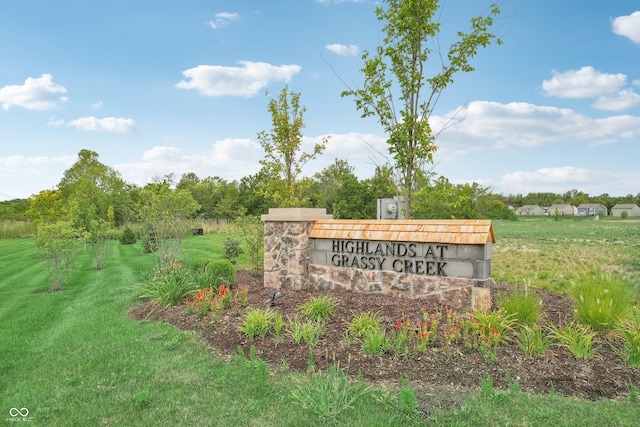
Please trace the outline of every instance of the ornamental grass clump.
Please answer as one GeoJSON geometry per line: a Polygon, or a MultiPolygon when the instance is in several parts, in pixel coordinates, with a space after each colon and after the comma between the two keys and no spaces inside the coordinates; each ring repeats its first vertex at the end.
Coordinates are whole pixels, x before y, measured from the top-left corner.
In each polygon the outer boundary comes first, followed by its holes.
{"type": "Polygon", "coordinates": [[[363,337],[371,332],[383,330],[383,326],[382,325],[385,319],[377,313],[373,313],[368,311],[366,312],[361,312],[353,315],[352,320],[347,325],[346,333],[352,337],[359,338],[363,337]]]}
{"type": "Polygon", "coordinates": [[[198,284],[189,268],[184,266],[183,262],[175,261],[171,261],[167,266],[155,271],[146,277],[140,286],[141,292],[141,298],[152,300],[163,306],[174,306],[178,305],[188,296],[195,293],[199,290],[198,284]]]}
{"type": "Polygon", "coordinates": [[[328,319],[330,316],[335,314],[338,306],[337,300],[327,295],[319,297],[310,297],[308,301],[302,304],[298,307],[298,311],[305,315],[307,317],[313,320],[320,321],[328,319]]]}
{"type": "Polygon", "coordinates": [[[596,331],[613,331],[620,321],[632,318],[633,312],[633,296],[629,286],[621,280],[603,273],[582,275],[573,287],[573,294],[576,319],[581,323],[589,326],[596,331]]]}
{"type": "Polygon", "coordinates": [[[550,327],[551,331],[550,335],[556,346],[567,347],[576,358],[586,360],[595,354],[597,348],[593,345],[596,334],[589,325],[582,324],[574,321],[561,328],[551,325],[550,327]]]}
{"type": "Polygon", "coordinates": [[[312,347],[318,344],[319,340],[325,333],[325,326],[324,322],[311,319],[301,319],[297,317],[293,319],[289,319],[288,326],[288,332],[295,344],[300,344],[303,342],[312,347]]]}
{"type": "Polygon", "coordinates": [[[542,328],[539,325],[535,324],[531,326],[523,326],[515,332],[515,340],[519,347],[526,356],[537,358],[552,345],[552,341],[549,336],[544,336],[542,328]]]}
{"type": "Polygon", "coordinates": [[[250,338],[253,338],[258,336],[263,339],[272,328],[273,318],[275,314],[274,310],[270,308],[262,309],[254,308],[256,309],[249,310],[243,317],[239,330],[250,338]]]}
{"type": "Polygon", "coordinates": [[[541,302],[534,293],[529,291],[528,287],[525,287],[524,291],[520,290],[515,286],[512,293],[502,293],[498,295],[498,304],[504,311],[508,315],[512,315],[515,323],[519,325],[525,325],[530,326],[536,323],[539,318],[541,310],[541,302]]]}
{"type": "Polygon", "coordinates": [[[614,331],[622,342],[622,349],[612,346],[613,350],[618,354],[626,365],[636,368],[640,368],[640,323],[636,320],[624,320],[617,325],[614,331]]]}

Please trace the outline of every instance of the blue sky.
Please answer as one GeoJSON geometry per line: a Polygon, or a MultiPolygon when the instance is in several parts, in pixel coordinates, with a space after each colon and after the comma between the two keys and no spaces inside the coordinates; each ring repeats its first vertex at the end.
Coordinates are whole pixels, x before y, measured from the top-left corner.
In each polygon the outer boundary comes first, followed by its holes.
{"type": "MultiPolygon", "coordinates": [[[[346,159],[361,179],[371,177],[375,164],[385,164],[386,139],[375,119],[361,119],[352,99],[339,97],[346,85],[361,85],[362,50],[373,51],[381,41],[380,24],[374,16],[375,1],[323,0],[234,1],[228,0],[92,0],[4,0],[0,8],[0,201],[26,197],[55,186],[83,148],[98,152],[100,161],[118,170],[126,181],[142,186],[157,176],[194,172],[202,178],[215,175],[230,181],[258,172],[263,154],[255,134],[271,128],[266,92],[275,97],[285,85],[301,95],[301,103],[307,107],[304,147],[330,134],[330,143],[321,158],[306,167],[307,176],[333,163],[335,158],[346,159]]],[[[640,193],[640,3],[624,0],[586,3],[582,0],[503,0],[495,31],[505,44],[481,50],[473,62],[476,71],[458,76],[441,98],[432,117],[435,131],[454,115],[459,122],[439,135],[434,171],[456,183],[477,182],[497,193],[562,192],[577,189],[592,195],[607,193],[613,196],[640,193]]],[[[469,18],[487,10],[488,0],[448,0],[441,15],[443,50],[452,32],[466,29],[469,18]]]]}

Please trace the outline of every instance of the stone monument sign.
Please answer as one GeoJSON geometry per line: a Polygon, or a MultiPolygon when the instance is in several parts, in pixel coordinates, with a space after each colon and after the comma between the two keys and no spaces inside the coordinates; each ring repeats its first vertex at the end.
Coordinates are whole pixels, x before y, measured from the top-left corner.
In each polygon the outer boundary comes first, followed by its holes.
{"type": "Polygon", "coordinates": [[[409,298],[438,297],[441,302],[453,307],[477,306],[486,307],[491,304],[488,285],[491,280],[491,250],[495,239],[491,221],[485,220],[335,220],[322,209],[270,209],[269,214],[262,217],[265,224],[265,286],[272,289],[311,290],[324,290],[341,289],[365,293],[380,293],[409,298]]]}

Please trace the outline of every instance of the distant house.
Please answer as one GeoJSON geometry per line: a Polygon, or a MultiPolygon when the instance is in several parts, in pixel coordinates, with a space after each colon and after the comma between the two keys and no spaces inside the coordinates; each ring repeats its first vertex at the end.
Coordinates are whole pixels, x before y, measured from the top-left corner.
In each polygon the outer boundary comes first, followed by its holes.
{"type": "Polygon", "coordinates": [[[555,215],[557,211],[561,216],[568,216],[577,215],[577,208],[569,204],[554,204],[547,208],[546,209],[547,215],[555,215]]]}
{"type": "Polygon", "coordinates": [[[529,216],[538,215],[544,215],[545,211],[543,208],[538,205],[524,205],[521,207],[517,208],[515,212],[516,212],[517,215],[531,215],[529,216]]]}
{"type": "Polygon", "coordinates": [[[607,215],[607,208],[601,204],[586,203],[580,204],[577,208],[577,216],[594,216],[598,215],[605,216],[607,215]]]}
{"type": "Polygon", "coordinates": [[[616,204],[611,211],[611,215],[614,217],[621,217],[623,212],[627,212],[627,217],[636,217],[640,216],[640,207],[635,204],[616,204]]]}

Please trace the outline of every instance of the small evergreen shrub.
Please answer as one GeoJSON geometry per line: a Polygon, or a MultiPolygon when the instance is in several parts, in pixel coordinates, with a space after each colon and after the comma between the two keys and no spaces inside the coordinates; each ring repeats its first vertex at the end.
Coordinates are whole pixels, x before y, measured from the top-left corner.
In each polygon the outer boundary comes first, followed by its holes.
{"type": "Polygon", "coordinates": [[[120,237],[120,243],[124,245],[135,244],[137,241],[135,234],[131,228],[127,227],[123,230],[123,231],[120,237]]]}
{"type": "Polygon", "coordinates": [[[236,264],[237,259],[240,255],[244,253],[244,251],[241,246],[241,240],[229,235],[223,242],[223,247],[224,253],[223,258],[229,260],[232,264],[236,264]]]}
{"type": "Polygon", "coordinates": [[[212,282],[210,285],[217,289],[223,284],[230,288],[235,287],[235,269],[232,263],[226,259],[212,259],[206,264],[206,268],[208,271],[208,276],[211,277],[212,282]]]}
{"type": "Polygon", "coordinates": [[[143,253],[155,253],[158,249],[158,243],[156,234],[151,225],[147,225],[141,237],[143,245],[143,253]]]}
{"type": "Polygon", "coordinates": [[[229,288],[235,287],[235,268],[228,259],[217,259],[202,257],[190,262],[190,268],[193,272],[196,280],[201,288],[213,287],[216,291],[224,284],[229,288]]]}

